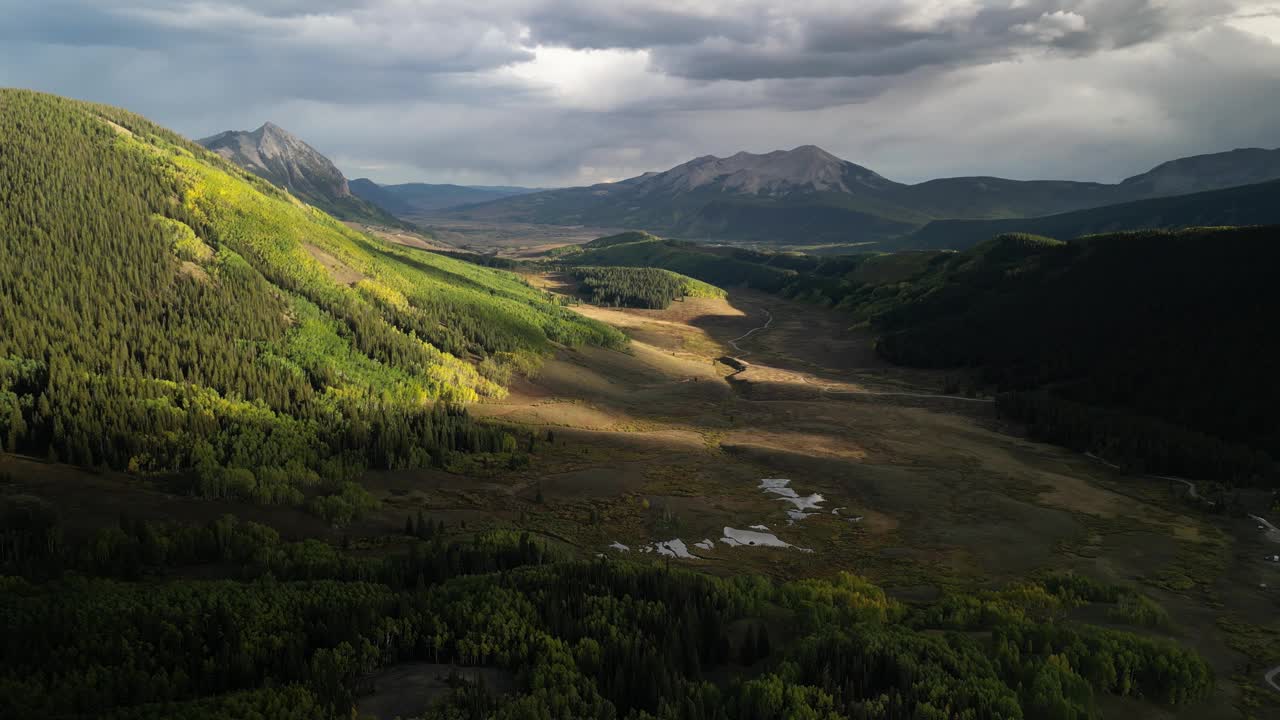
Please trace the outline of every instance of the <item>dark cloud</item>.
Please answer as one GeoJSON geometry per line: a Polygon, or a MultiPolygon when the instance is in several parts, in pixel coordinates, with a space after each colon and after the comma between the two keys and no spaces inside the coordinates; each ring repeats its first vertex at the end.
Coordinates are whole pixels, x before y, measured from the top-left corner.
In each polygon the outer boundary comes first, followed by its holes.
{"type": "Polygon", "coordinates": [[[1151,0],[988,1],[975,6],[958,2],[956,13],[920,16],[919,9],[932,7],[923,3],[874,4],[868,11],[851,2],[849,14],[801,13],[786,22],[761,26],[759,34],[741,40],[707,35],[697,42],[656,48],[655,64],[668,73],[704,80],[898,75],[924,67],[961,67],[1007,59],[1030,49],[1045,48],[1077,53],[1127,47],[1205,25],[1230,13],[1234,5],[1224,0],[1188,0],[1182,3],[1151,0]]]}
{"type": "Polygon", "coordinates": [[[768,22],[768,15],[763,7],[737,7],[716,13],[713,3],[704,3],[702,12],[691,6],[681,9],[665,8],[658,4],[628,0],[612,2],[597,2],[593,0],[569,0],[568,2],[548,3],[532,8],[522,17],[531,30],[530,39],[536,43],[565,46],[581,49],[624,48],[637,49],[692,44],[711,38],[724,38],[746,43],[759,36],[760,27],[768,22]]]}
{"type": "Polygon", "coordinates": [[[274,121],[297,132],[358,174],[393,180],[419,179],[544,185],[585,182],[668,167],[699,154],[765,150],[814,143],[903,181],[948,174],[1003,174],[1021,177],[1116,178],[1171,157],[1239,145],[1278,145],[1280,45],[1226,26],[1226,18],[1272,13],[1266,0],[865,0],[854,2],[751,0],[490,0],[237,0],[0,0],[0,84],[32,87],[127,106],[195,137],[274,121]],[[545,48],[582,50],[554,55],[545,48]]]}

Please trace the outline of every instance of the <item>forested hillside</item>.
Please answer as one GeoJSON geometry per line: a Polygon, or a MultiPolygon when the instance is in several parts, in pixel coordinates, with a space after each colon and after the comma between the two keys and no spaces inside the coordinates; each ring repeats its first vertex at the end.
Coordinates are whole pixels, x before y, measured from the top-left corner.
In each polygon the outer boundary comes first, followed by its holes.
{"type": "Polygon", "coordinates": [[[881,336],[879,350],[894,362],[919,366],[976,368],[987,383],[1010,393],[1001,402],[1007,413],[1027,422],[1037,436],[1101,456],[1139,471],[1171,473],[1231,483],[1276,483],[1275,459],[1280,457],[1280,423],[1274,410],[1280,400],[1280,343],[1267,329],[1280,314],[1280,299],[1270,275],[1280,258],[1280,230],[1274,227],[1126,233],[1089,237],[1067,242],[1023,235],[1006,235],[945,258],[915,280],[869,292],[864,310],[881,336]]]}
{"type": "Polygon", "coordinates": [[[780,289],[796,273],[791,269],[758,261],[749,250],[736,251],[726,248],[715,248],[682,241],[667,240],[642,232],[629,232],[594,240],[584,245],[552,252],[557,261],[567,264],[589,266],[616,266],[661,268],[722,287],[742,285],[773,291],[780,289]]]}
{"type": "Polygon", "coordinates": [[[1148,632],[1167,620],[1160,607],[1131,588],[1102,585],[1074,576],[1053,576],[978,595],[946,594],[930,604],[909,606],[888,598],[880,588],[849,574],[782,584],[747,574],[725,579],[648,564],[572,561],[530,537],[497,532],[462,541],[416,541],[385,557],[356,556],[315,541],[287,544],[269,528],[224,517],[201,528],[127,521],[79,541],[65,541],[56,517],[44,509],[5,507],[0,586],[0,715],[7,717],[210,718],[347,718],[377,669],[406,661],[488,667],[511,677],[510,693],[460,680],[422,716],[434,720],[569,718],[693,720],[963,718],[1099,718],[1101,695],[1127,696],[1162,705],[1193,704],[1214,690],[1213,672],[1199,656],[1148,632]],[[1066,620],[1069,610],[1086,608],[1129,630],[1099,628],[1066,620]],[[183,579],[219,565],[234,569],[228,579],[183,579]]]}
{"type": "Polygon", "coordinates": [[[516,441],[505,429],[474,422],[455,404],[501,393],[511,371],[532,366],[557,343],[621,345],[620,333],[560,308],[511,275],[379,241],[358,233],[194,144],[131,113],[31,92],[0,90],[0,328],[0,445],[3,449],[77,464],[151,473],[192,470],[196,488],[207,497],[240,496],[268,502],[297,502],[317,492],[348,500],[357,492],[346,482],[363,467],[447,465],[453,452],[508,452],[516,441]]]}
{"type": "Polygon", "coordinates": [[[665,239],[643,232],[629,232],[600,238],[579,246],[568,246],[547,253],[555,262],[578,266],[602,265],[661,268],[725,288],[742,286],[817,303],[853,308],[865,301],[866,295],[882,284],[891,284],[915,277],[943,254],[936,252],[918,252],[824,256],[762,251],[665,239]]]}
{"type": "Polygon", "coordinates": [[[579,282],[592,303],[605,306],[662,309],[670,306],[671,302],[688,297],[722,298],[726,295],[721,289],[695,279],[666,270],[654,268],[618,267],[579,267],[570,273],[579,282]]]}

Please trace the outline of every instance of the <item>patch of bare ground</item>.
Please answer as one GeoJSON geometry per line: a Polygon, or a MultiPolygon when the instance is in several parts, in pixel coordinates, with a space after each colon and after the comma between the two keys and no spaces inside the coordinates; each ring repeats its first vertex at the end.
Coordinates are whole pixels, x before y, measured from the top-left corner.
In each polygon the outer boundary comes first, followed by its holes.
{"type": "Polygon", "coordinates": [[[181,261],[179,265],[179,273],[193,278],[203,283],[208,283],[211,279],[207,271],[198,264],[191,261],[181,261]]]}
{"type": "Polygon", "coordinates": [[[453,251],[466,251],[422,234],[399,229],[348,221],[343,223],[354,229],[395,244],[426,250],[453,251]]]}
{"type": "Polygon", "coordinates": [[[364,274],[350,267],[331,254],[309,243],[303,243],[304,249],[326,269],[334,280],[344,285],[353,285],[366,278],[364,274]]]}
{"type": "Polygon", "coordinates": [[[132,137],[133,135],[132,131],[114,122],[100,117],[101,120],[119,134],[125,136],[132,137]]]}

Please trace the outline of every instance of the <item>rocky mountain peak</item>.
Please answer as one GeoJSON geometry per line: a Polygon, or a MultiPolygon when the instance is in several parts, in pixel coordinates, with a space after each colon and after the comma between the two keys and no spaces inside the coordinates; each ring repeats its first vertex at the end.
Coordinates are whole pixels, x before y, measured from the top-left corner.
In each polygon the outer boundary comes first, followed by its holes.
{"type": "Polygon", "coordinates": [[[346,179],[341,172],[329,159],[296,136],[269,121],[253,131],[228,131],[200,141],[202,145],[231,161],[283,187],[306,199],[323,202],[351,197],[351,193],[346,179]]]}
{"type": "Polygon", "coordinates": [[[814,145],[804,145],[791,150],[780,150],[759,154],[742,151],[726,158],[707,155],[645,179],[644,185],[670,192],[712,189],[734,193],[761,195],[781,195],[810,192],[854,192],[858,186],[879,187],[891,185],[890,181],[867,169],[841,159],[814,145]]]}

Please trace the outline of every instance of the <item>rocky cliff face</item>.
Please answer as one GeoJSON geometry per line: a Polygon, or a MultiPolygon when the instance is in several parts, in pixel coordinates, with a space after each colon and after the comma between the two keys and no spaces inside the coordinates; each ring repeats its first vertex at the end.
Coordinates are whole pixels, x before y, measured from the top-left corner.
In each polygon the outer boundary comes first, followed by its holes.
{"type": "Polygon", "coordinates": [[[198,142],[234,163],[251,171],[309,201],[322,206],[352,196],[347,181],[341,172],[329,159],[297,137],[270,122],[253,131],[227,131],[198,142]]]}

